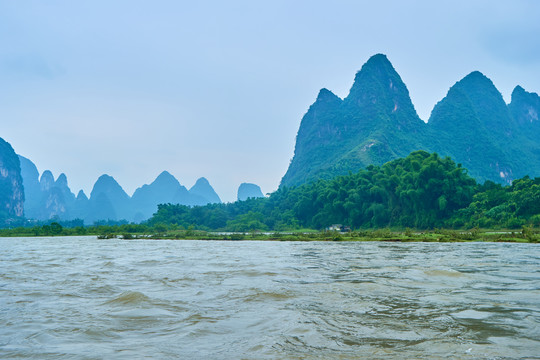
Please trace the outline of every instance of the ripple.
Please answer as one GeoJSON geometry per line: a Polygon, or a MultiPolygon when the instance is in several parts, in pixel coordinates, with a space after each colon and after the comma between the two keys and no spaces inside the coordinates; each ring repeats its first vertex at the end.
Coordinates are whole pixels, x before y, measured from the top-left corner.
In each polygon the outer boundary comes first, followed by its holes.
{"type": "Polygon", "coordinates": [[[114,298],[110,300],[105,302],[104,304],[108,304],[133,305],[144,303],[151,303],[151,299],[142,293],[135,291],[127,291],[114,298]]]}
{"type": "Polygon", "coordinates": [[[446,243],[442,244],[405,243],[342,243],[183,241],[98,241],[92,238],[72,238],[58,239],[0,239],[0,358],[71,359],[97,358],[320,359],[410,359],[472,359],[533,358],[538,355],[540,332],[540,274],[538,266],[540,247],[523,244],[446,243]]]}
{"type": "Polygon", "coordinates": [[[452,316],[456,318],[463,319],[475,319],[480,320],[488,318],[493,315],[492,314],[488,312],[479,311],[475,310],[464,310],[457,313],[453,313],[452,316]]]}

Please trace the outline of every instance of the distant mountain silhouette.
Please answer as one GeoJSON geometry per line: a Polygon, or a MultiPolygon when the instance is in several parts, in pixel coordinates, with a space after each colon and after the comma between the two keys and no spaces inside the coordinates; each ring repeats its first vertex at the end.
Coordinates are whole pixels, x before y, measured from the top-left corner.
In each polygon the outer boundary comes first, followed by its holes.
{"type": "Polygon", "coordinates": [[[221,199],[210,184],[206,178],[200,177],[196,182],[189,190],[189,194],[203,198],[209,203],[221,203],[221,199]]]}
{"type": "Polygon", "coordinates": [[[132,206],[137,210],[137,219],[146,219],[152,216],[157,210],[157,205],[160,204],[173,203],[175,195],[180,191],[185,191],[187,194],[187,189],[180,184],[176,178],[166,171],[163,171],[151,184],[142,186],[135,191],[132,197],[132,206]]]}
{"type": "Polygon", "coordinates": [[[28,185],[25,189],[27,199],[24,205],[28,218],[43,220],[65,220],[82,219],[87,224],[91,224],[96,221],[107,220],[117,221],[122,220],[140,222],[150,218],[157,210],[157,204],[177,203],[190,206],[207,204],[221,201],[208,181],[201,177],[189,191],[179,183],[177,179],[165,170],[152,183],[138,188],[131,197],[127,194],[113,177],[105,174],[99,177],[93,187],[89,199],[81,189],[76,197],[69,188],[66,175],[62,174],[55,180],[52,172],[45,170],[38,180],[39,174],[36,166],[27,158],[19,156],[22,167],[23,182],[28,185]]]}
{"type": "Polygon", "coordinates": [[[21,168],[21,174],[23,182],[25,198],[24,207],[24,212],[26,217],[35,219],[39,218],[42,194],[41,193],[38,170],[34,163],[25,157],[18,155],[21,168]]]}
{"type": "Polygon", "coordinates": [[[128,195],[112,176],[105,174],[100,176],[94,185],[89,198],[89,211],[87,216],[89,220],[118,220],[129,219],[134,215],[134,210],[131,206],[130,198],[128,195]]]}
{"type": "MultiPolygon", "coordinates": [[[[322,89],[302,119],[297,135],[294,156],[279,186],[292,186],[354,172],[373,164],[379,165],[418,150],[435,151],[444,156],[449,156],[468,169],[470,174],[479,181],[490,180],[506,184],[525,175],[540,176],[540,97],[517,85],[512,94],[511,103],[507,105],[491,80],[478,71],[472,72],[452,86],[444,98],[435,105],[428,122],[423,122],[416,113],[406,86],[386,56],[378,53],[370,58],[356,75],[349,93],[343,100],[327,89],[322,89]]],[[[0,138],[0,215],[4,218],[23,216],[23,207],[27,217],[41,220],[82,218],[88,224],[98,220],[116,220],[141,221],[150,217],[161,203],[181,204],[191,206],[222,202],[206,178],[200,178],[189,190],[165,170],[150,184],[138,188],[131,198],[110,175],[102,175],[96,182],[89,198],[81,190],[76,197],[69,188],[67,177],[62,173],[56,180],[50,171],[44,171],[40,178],[37,168],[29,159],[15,155],[10,145],[0,138]]],[[[264,196],[258,185],[243,183],[238,190],[238,200],[264,196]]]]}
{"type": "Polygon", "coordinates": [[[264,197],[264,195],[258,185],[250,183],[243,183],[239,186],[237,196],[238,201],[243,201],[248,199],[249,198],[259,198],[264,197]]]}
{"type": "Polygon", "coordinates": [[[71,191],[69,187],[66,175],[62,174],[55,180],[51,171],[45,170],[40,177],[36,166],[31,160],[19,155],[19,159],[21,164],[21,173],[23,180],[25,196],[24,210],[26,218],[41,220],[58,219],[70,219],[74,216],[71,213],[75,204],[75,196],[71,191]]]}

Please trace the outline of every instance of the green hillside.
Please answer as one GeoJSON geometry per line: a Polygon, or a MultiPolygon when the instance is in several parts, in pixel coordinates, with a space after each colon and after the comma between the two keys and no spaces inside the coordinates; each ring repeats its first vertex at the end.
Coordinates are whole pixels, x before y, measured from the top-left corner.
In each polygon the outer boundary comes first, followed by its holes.
{"type": "Polygon", "coordinates": [[[540,175],[540,125],[538,117],[540,106],[539,96],[517,87],[512,96],[512,103],[507,105],[491,80],[478,71],[472,72],[449,89],[447,96],[435,105],[428,123],[424,123],[418,116],[411,101],[407,88],[385,55],[379,54],[369,59],[358,73],[348,96],[342,100],[327,89],[321,90],[315,102],[303,117],[297,136],[294,156],[288,169],[281,181],[281,186],[294,186],[321,179],[328,179],[365,168],[369,165],[380,165],[416,150],[437,151],[440,155],[449,156],[469,169],[471,176],[480,181],[491,180],[495,182],[509,184],[512,180],[528,175],[533,176],[540,175]]]}

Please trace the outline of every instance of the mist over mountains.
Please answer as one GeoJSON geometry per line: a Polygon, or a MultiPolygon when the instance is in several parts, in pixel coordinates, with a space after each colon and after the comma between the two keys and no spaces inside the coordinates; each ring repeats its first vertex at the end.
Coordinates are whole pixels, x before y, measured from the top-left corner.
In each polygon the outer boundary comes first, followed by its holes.
{"type": "MultiPolygon", "coordinates": [[[[380,165],[418,150],[424,150],[448,156],[468,170],[469,174],[480,182],[487,180],[507,184],[526,175],[540,176],[540,97],[518,86],[513,90],[510,103],[506,104],[492,81],[479,71],[473,71],[451,87],[445,97],[435,105],[427,123],[419,119],[406,86],[385,55],[377,54],[370,58],[357,73],[349,94],[343,100],[324,87],[302,119],[297,135],[294,156],[287,171],[281,181],[280,188],[292,187],[321,179],[329,179],[351,172],[355,173],[370,165],[380,165]]],[[[192,206],[222,202],[206,178],[200,178],[189,190],[165,170],[150,184],[141,186],[130,197],[111,175],[104,174],[98,178],[88,198],[82,190],[76,195],[69,189],[67,176],[61,173],[56,179],[48,169],[40,175],[33,161],[16,154],[11,145],[0,138],[0,217],[4,224],[19,218],[42,220],[58,219],[63,220],[82,219],[86,225],[101,220],[123,220],[138,222],[148,219],[157,209],[158,204],[179,204],[192,206]]],[[[265,196],[256,184],[243,183],[238,190],[238,200],[265,196]]]]}
{"type": "Polygon", "coordinates": [[[99,177],[94,185],[89,198],[82,190],[75,196],[69,189],[66,174],[60,174],[56,180],[51,172],[46,169],[40,177],[36,166],[27,158],[19,156],[23,184],[26,201],[24,204],[25,216],[32,219],[43,220],[57,219],[62,220],[82,219],[86,225],[101,220],[125,220],[133,222],[140,222],[149,218],[157,209],[158,204],[166,203],[179,204],[191,206],[222,202],[206,178],[200,178],[192,188],[188,190],[176,178],[165,170],[150,184],[141,186],[130,197],[112,176],[105,174],[99,177]]]}
{"type": "Polygon", "coordinates": [[[535,93],[529,93],[518,85],[513,92],[511,103],[507,105],[491,80],[478,71],[474,71],[450,88],[445,98],[436,104],[427,123],[423,122],[416,113],[406,86],[385,55],[377,54],[370,58],[356,75],[353,85],[347,98],[341,99],[325,88],[321,90],[315,102],[303,117],[297,136],[294,156],[286,173],[281,180],[281,186],[294,186],[322,178],[327,179],[359,170],[371,164],[380,165],[396,158],[403,157],[416,150],[424,150],[449,156],[469,170],[470,175],[480,181],[490,180],[501,183],[510,183],[514,179],[528,175],[532,176],[540,174],[540,123],[537,118],[540,111],[540,97],[535,93]]]}

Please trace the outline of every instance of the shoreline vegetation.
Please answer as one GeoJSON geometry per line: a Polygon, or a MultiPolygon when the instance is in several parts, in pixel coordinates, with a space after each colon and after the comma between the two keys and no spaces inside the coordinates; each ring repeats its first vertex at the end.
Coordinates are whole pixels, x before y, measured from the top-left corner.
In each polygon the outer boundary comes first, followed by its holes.
{"type": "Polygon", "coordinates": [[[190,206],[175,204],[158,204],[156,213],[146,221],[138,224],[122,220],[102,220],[88,226],[80,219],[64,221],[52,219],[44,224],[29,219],[10,223],[10,228],[0,230],[0,236],[58,236],[94,235],[101,238],[148,239],[264,240],[373,241],[491,241],[540,242],[540,177],[532,179],[526,176],[505,186],[488,181],[478,184],[460,164],[456,164],[449,158],[418,150],[405,158],[396,159],[381,166],[370,166],[356,173],[288,188],[283,186],[266,198],[251,198],[233,203],[190,206]]]}
{"type": "MultiPolygon", "coordinates": [[[[344,232],[329,230],[320,231],[308,230],[281,232],[261,232],[257,231],[245,232],[215,232],[190,229],[186,230],[171,230],[149,227],[143,229],[127,231],[125,226],[101,226],[82,228],[64,228],[54,223],[37,228],[0,229],[0,237],[55,237],[78,236],[95,236],[99,239],[148,240],[208,240],[243,241],[333,241],[337,242],[364,241],[405,242],[498,242],[521,243],[540,243],[540,229],[526,226],[519,230],[501,230],[481,229],[477,228],[466,230],[435,229],[431,230],[401,229],[391,229],[387,228],[350,231],[344,232]]],[[[137,227],[141,225],[131,225],[137,227]]]]}

